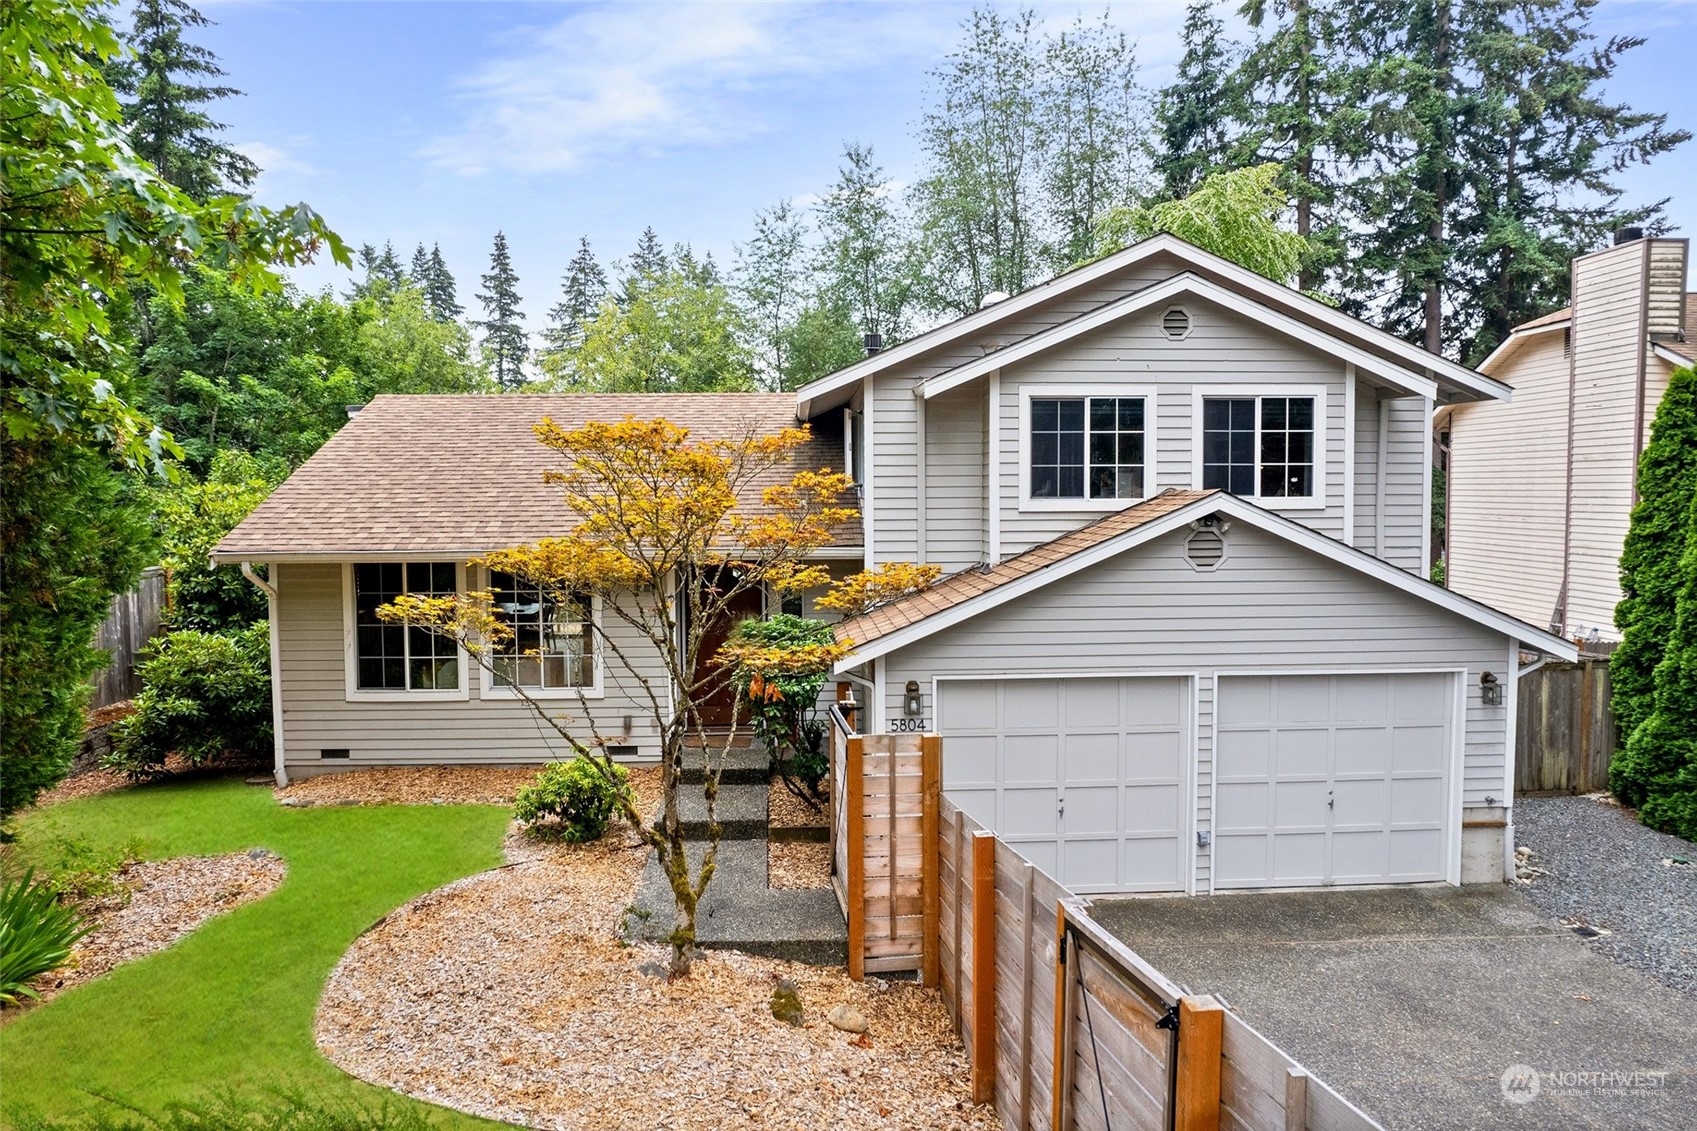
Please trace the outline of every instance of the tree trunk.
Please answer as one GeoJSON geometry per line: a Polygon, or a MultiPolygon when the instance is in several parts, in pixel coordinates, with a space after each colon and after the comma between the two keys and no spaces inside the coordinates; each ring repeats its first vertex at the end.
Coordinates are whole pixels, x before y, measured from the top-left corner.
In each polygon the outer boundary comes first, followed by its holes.
{"type": "MultiPolygon", "coordinates": [[[[1313,197],[1312,187],[1313,155],[1312,103],[1309,72],[1313,51],[1310,15],[1307,0],[1296,0],[1294,11],[1300,46],[1297,81],[1298,124],[1297,131],[1297,167],[1300,184],[1296,199],[1296,232],[1306,240],[1311,234],[1313,197]]],[[[1299,290],[1312,291],[1318,282],[1315,273],[1306,260],[1299,274],[1299,290]]]]}
{"type": "Polygon", "coordinates": [[[1449,60],[1450,0],[1437,0],[1434,54],[1435,67],[1440,85],[1438,104],[1439,119],[1433,132],[1435,143],[1429,159],[1432,194],[1427,236],[1430,267],[1425,291],[1424,308],[1425,327],[1424,346],[1429,353],[1440,354],[1443,346],[1442,301],[1444,219],[1447,206],[1448,130],[1449,60]]]}

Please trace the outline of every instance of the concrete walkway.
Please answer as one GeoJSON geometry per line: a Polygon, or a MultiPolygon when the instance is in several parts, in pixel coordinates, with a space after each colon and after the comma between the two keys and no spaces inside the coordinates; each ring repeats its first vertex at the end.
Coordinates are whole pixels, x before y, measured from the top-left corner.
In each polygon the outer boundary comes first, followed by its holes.
{"type": "Polygon", "coordinates": [[[1460,888],[1438,887],[1293,893],[1248,893],[1197,898],[1103,898],[1093,904],[1095,916],[1166,975],[1195,992],[1220,993],[1245,1020],[1387,1128],[1688,1128],[1697,1126],[1697,1000],[1598,955],[1509,887],[1460,888]],[[1504,1070],[1521,1063],[1542,1073],[1538,1095],[1509,1103],[1502,1085],[1504,1070]]]}
{"type": "MultiPolygon", "coordinates": [[[[727,760],[715,808],[722,833],[715,871],[697,912],[697,936],[699,945],[821,965],[846,965],[848,929],[832,889],[773,889],[769,886],[766,754],[758,752],[758,773],[753,754],[733,751],[727,760]]],[[[650,858],[644,870],[630,922],[635,936],[662,941],[672,930],[675,912],[671,889],[656,859],[650,858]]],[[[698,781],[682,785],[679,798],[693,870],[698,868],[707,846],[706,806],[696,774],[688,775],[698,781]]]]}

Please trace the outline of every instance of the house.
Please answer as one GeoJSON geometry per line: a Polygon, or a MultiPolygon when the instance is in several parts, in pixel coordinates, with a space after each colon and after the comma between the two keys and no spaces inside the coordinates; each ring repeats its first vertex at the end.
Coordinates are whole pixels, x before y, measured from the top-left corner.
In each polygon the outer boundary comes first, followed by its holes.
{"type": "MultiPolygon", "coordinates": [[[[563,424],[635,413],[667,417],[701,433],[808,421],[816,447],[801,458],[851,469],[861,490],[861,528],[831,548],[833,569],[921,559],[950,571],[936,587],[838,626],[854,648],[837,673],[863,702],[862,730],[942,732],[945,790],[1074,891],[1195,891],[1322,884],[1501,881],[1511,852],[1514,685],[1527,655],[1574,656],[1569,642],[1423,578],[1429,548],[1431,417],[1436,406],[1509,398],[1507,385],[1419,349],[1169,236],[1146,241],[881,352],[788,395],[377,398],[216,548],[217,561],[270,564],[279,777],[353,765],[535,761],[551,753],[523,706],[422,633],[376,625],[368,610],[402,589],[436,591],[512,581],[474,576],[466,562],[483,551],[560,532],[560,506],[539,480],[545,455],[527,430],[545,412],[563,424]]],[[[558,656],[530,671],[530,685],[598,718],[629,758],[653,757],[656,741],[630,688],[620,686],[582,636],[556,636],[558,656]]],[[[614,622],[592,607],[578,617],[612,634],[614,622]]]]}
{"type": "Polygon", "coordinates": [[[1568,637],[1619,640],[1613,612],[1621,597],[1619,562],[1636,498],[1636,468],[1662,395],[1675,368],[1697,364],[1697,294],[1686,292],[1689,240],[1645,237],[1628,228],[1606,249],[1576,258],[1572,264],[1572,306],[1520,325],[1478,368],[1515,389],[1513,403],[1481,401],[1439,409],[1434,426],[1449,448],[1446,577],[1451,588],[1568,637]]]}

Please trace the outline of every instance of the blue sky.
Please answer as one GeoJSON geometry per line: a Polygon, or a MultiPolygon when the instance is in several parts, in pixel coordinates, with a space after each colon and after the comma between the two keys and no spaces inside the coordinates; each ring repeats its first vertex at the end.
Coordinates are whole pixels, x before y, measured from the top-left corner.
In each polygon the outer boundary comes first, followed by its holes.
{"type": "MultiPolygon", "coordinates": [[[[245,2],[211,1],[203,8],[219,25],[199,33],[247,95],[219,107],[231,140],[266,168],[256,192],[266,204],[308,200],[352,243],[392,240],[405,257],[418,241],[440,243],[469,309],[496,228],[507,231],[532,331],[540,330],[578,236],[587,235],[604,262],[628,251],[644,226],[652,224],[666,242],[687,241],[727,264],[755,209],[786,197],[805,198],[830,184],[844,140],[871,143],[892,177],[910,179],[919,163],[910,135],[924,103],[926,75],[954,44],[967,4],[640,4],[245,2]]],[[[1697,129],[1697,3],[1606,2],[1594,22],[1599,35],[1645,35],[1650,42],[1626,55],[1609,94],[1637,107],[1668,112],[1671,125],[1697,129]]],[[[1181,51],[1182,2],[1111,4],[1111,18],[1137,40],[1147,85],[1164,83],[1181,51]]],[[[1669,214],[1684,235],[1697,230],[1697,143],[1619,178],[1634,199],[1672,197],[1669,214]]],[[[318,266],[299,274],[303,286],[344,285],[346,272],[318,266]]],[[[1071,21],[1079,4],[1036,5],[1050,24],[1071,21]]]]}

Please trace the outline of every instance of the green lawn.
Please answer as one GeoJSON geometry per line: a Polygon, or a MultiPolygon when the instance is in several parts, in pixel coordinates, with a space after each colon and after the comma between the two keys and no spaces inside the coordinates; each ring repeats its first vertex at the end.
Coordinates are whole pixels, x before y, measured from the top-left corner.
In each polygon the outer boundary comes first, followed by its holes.
{"type": "MultiPolygon", "coordinates": [[[[68,1115],[100,1103],[94,1095],[121,1097],[146,1110],[227,1087],[294,1086],[329,1101],[376,1100],[389,1094],[351,1079],[317,1054],[311,1021],[328,974],[359,934],[384,915],[419,894],[498,864],[508,810],[489,806],[279,807],[268,790],[228,780],[127,790],[29,813],[20,823],[19,852],[27,862],[58,836],[118,847],[138,838],[148,859],[265,847],[287,860],[288,878],[277,892],[211,921],[178,944],[77,988],[0,1030],[0,1099],[8,1113],[29,1108],[46,1115],[68,1115]]],[[[489,1125],[433,1107],[441,1128],[489,1125]]]]}

